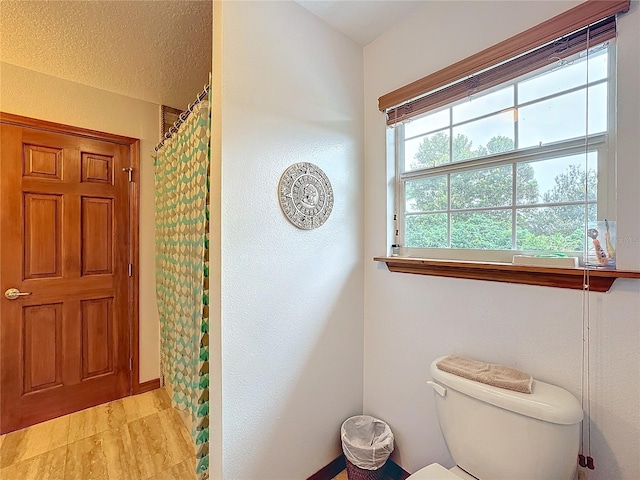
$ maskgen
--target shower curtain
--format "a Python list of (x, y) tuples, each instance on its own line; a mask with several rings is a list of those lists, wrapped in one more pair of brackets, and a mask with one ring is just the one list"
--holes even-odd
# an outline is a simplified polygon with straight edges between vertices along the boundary
[(181, 412), (186, 424), (190, 428), (196, 451), (196, 473), (199, 480), (208, 478), (209, 448), (209, 344), (208, 333), (209, 311), (208, 258), (210, 133), (210, 102), (206, 99), (194, 107), (192, 112), (157, 152), (155, 161), (156, 237), (156, 292), (161, 331), (161, 380), (171, 394), (173, 406)]

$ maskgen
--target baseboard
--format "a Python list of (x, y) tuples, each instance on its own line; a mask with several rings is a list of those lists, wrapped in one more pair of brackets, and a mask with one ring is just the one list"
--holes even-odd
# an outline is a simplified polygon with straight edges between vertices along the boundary
[(327, 465), (314, 474), (310, 476), (307, 480), (331, 480), (347, 467), (346, 466), (344, 454), (342, 454)]
[[(346, 468), (346, 463), (344, 455), (340, 455), (340, 456), (311, 476), (306, 480), (331, 480)], [(405, 480), (411, 475), (389, 458), (384, 467), (384, 480)]]
[(134, 385), (133, 395), (138, 394), (144, 393), (160, 388), (160, 380), (161, 379), (157, 378), (138, 384), (137, 389)]

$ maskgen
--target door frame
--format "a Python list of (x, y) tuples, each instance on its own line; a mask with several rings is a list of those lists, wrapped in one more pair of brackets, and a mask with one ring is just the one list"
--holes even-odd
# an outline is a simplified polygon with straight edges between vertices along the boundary
[(129, 184), (129, 236), (130, 240), (129, 257), (129, 262), (132, 266), (131, 274), (128, 278), (128, 309), (130, 336), (129, 354), (131, 361), (129, 396), (156, 388), (159, 384), (158, 380), (140, 384), (139, 331), (139, 226), (140, 204), (139, 186), (140, 178), (140, 139), (113, 134), (7, 113), (0, 112), (0, 123), (5, 124), (103, 141), (128, 146), (130, 152), (129, 165), (131, 169), (131, 180)]

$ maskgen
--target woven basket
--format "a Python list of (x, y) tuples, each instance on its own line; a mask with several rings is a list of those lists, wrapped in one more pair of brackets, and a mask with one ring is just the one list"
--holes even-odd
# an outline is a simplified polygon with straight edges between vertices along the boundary
[(346, 464), (347, 474), (348, 480), (383, 480), (384, 476), (384, 470), (386, 464), (375, 470), (369, 470), (363, 469), (358, 467), (352, 463), (346, 458)]

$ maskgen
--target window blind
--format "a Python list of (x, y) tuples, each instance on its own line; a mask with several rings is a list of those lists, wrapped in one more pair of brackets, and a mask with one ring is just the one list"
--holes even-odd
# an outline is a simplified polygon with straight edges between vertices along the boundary
[[(387, 113), (387, 124), (392, 125), (409, 119), (492, 87), (555, 62), (613, 38), (616, 34), (615, 14), (629, 10), (629, 0), (606, 1), (598, 0), (590, 0), (537, 26), (453, 65), (379, 98), (379, 108)], [(549, 38), (549, 32), (561, 32), (559, 36)], [(523, 50), (523, 44), (529, 48)]]

